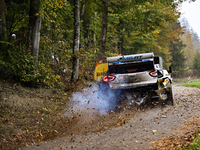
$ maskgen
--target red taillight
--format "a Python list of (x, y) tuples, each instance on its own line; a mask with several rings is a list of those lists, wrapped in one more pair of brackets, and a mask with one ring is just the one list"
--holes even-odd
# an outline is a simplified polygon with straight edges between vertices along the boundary
[(149, 73), (152, 77), (157, 77), (157, 71), (153, 71)]
[(105, 82), (113, 81), (115, 78), (115, 76), (104, 76), (103, 79), (104, 83)]

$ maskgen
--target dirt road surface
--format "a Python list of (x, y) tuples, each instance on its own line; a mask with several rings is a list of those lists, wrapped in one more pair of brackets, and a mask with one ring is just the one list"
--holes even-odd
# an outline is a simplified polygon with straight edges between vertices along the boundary
[(200, 105), (200, 89), (194, 88), (183, 87), (173, 86), (174, 100), (174, 106), (164, 105), (159, 104), (149, 107), (142, 109), (134, 110), (125, 110), (117, 112), (110, 111), (112, 112), (100, 116), (96, 115), (93, 119), (90, 115), (81, 116), (76, 122), (72, 123), (70, 129), (66, 128), (67, 132), (64, 137), (55, 140), (42, 143), (37, 143), (33, 145), (27, 147), (21, 148), (24, 150), (48, 150), (46, 149), (54, 150), (77, 149), (77, 150), (96, 149), (110, 149), (116, 150), (127, 149), (147, 150), (151, 145), (151, 143), (159, 139), (167, 137), (167, 136), (180, 134), (185, 131), (178, 128), (183, 125), (184, 125), (185, 121), (191, 120), (193, 116), (200, 115), (199, 103)]

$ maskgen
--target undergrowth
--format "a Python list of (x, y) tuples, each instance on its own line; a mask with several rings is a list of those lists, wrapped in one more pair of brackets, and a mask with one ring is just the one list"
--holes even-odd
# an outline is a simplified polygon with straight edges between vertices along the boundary
[(198, 137), (194, 138), (193, 142), (191, 143), (189, 148), (180, 148), (180, 150), (199, 150), (200, 148), (200, 136), (196, 136)]

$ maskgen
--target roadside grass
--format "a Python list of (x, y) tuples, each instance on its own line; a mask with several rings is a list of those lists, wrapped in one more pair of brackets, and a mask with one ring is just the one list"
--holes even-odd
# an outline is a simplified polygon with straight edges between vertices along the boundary
[(190, 80), (190, 83), (188, 83), (188, 79), (178, 79), (180, 80), (175, 80), (175, 83), (177, 83), (177, 85), (181, 86), (194, 87), (200, 88), (200, 79), (194, 79)]
[[(191, 83), (188, 83), (188, 79), (184, 79), (179, 83), (177, 84), (180, 86), (195, 87), (200, 88), (200, 79), (194, 79), (189, 82)], [(180, 150), (195, 150), (200, 149), (200, 135), (195, 138), (194, 139), (191, 144), (190, 147), (186, 148), (180, 148)]]
[(19, 86), (14, 85), (10, 85), (0, 80), (0, 149), (4, 150), (11, 149), (15, 149), (23, 147), (28, 145), (53, 139), (56, 137), (61, 135), (63, 126), (66, 124), (65, 129), (69, 122), (63, 115), (66, 108), (66, 103), (69, 101), (73, 91), (67, 91), (63, 89), (49, 88), (30, 88)]
[(199, 136), (195, 138), (194, 138), (193, 142), (189, 145), (191, 146), (187, 148), (180, 148), (180, 150), (199, 150), (200, 148), (200, 136)]

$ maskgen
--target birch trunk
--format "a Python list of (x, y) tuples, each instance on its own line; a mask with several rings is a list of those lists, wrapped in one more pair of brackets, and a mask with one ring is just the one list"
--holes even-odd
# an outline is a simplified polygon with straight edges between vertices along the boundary
[(80, 36), (80, 19), (79, 10), (80, 4), (80, 0), (74, 0), (74, 7), (75, 5), (74, 10), (74, 36), (73, 51), (73, 67), (71, 80), (74, 82), (78, 79), (79, 73), (78, 75), (79, 69), (79, 58), (78, 54), (79, 50)]
[(39, 15), (40, 7), (41, 0), (31, 0), (30, 2), (29, 19), (29, 27), (28, 44), (28, 50), (30, 50), (32, 55), (32, 56), (36, 56), (36, 60), (38, 58), (39, 50), (40, 34), (41, 24), (42, 18), (40, 14)]
[(108, 8), (108, 0), (103, 0), (103, 12), (102, 23), (102, 27), (100, 41), (99, 57), (100, 60), (103, 60), (105, 56), (106, 47), (105, 46), (106, 41), (107, 25)]
[(39, 49), (40, 35), (41, 23), (42, 19), (41, 15), (38, 15), (34, 26), (33, 28), (32, 39), (32, 56), (36, 56), (37, 59), (39, 53)]

